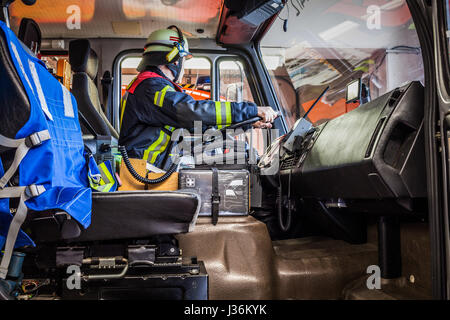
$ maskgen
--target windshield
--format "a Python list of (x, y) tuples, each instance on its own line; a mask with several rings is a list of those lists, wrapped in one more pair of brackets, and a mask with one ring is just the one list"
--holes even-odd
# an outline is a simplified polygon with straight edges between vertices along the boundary
[[(359, 1), (345, 0), (305, 1), (301, 6), (297, 0), (289, 1), (261, 43), (261, 50), (264, 62), (269, 72), (289, 129), (304, 114), (327, 86), (331, 87), (324, 97), (308, 115), (309, 120), (317, 125), (357, 108), (361, 102), (369, 101), (408, 82), (416, 80), (423, 82), (424, 74), (420, 46), (414, 23), (405, 0), (367, 0)], [(347, 85), (360, 78), (362, 79), (361, 85), (368, 99), (348, 102), (346, 96)]]

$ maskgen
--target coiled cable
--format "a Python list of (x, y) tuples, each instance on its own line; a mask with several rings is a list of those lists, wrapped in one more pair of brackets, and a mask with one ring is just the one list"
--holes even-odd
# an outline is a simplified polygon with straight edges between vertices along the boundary
[(177, 166), (177, 164), (173, 163), (164, 175), (158, 178), (154, 179), (149, 179), (142, 176), (138, 173), (136, 171), (133, 167), (130, 161), (125, 147), (123, 146), (118, 146), (118, 149), (128, 170), (133, 177), (134, 178), (138, 181), (144, 184), (158, 184), (163, 182), (169, 178), (176, 170)]

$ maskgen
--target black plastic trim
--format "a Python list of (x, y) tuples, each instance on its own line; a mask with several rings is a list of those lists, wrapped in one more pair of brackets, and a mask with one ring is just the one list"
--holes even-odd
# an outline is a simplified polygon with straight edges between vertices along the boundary
[(434, 69), (434, 54), (433, 35), (429, 4), (415, 0), (406, 0), (413, 18), (417, 31), (422, 50), (424, 66), (426, 87), (425, 90), (425, 117), (424, 121), (425, 137), (425, 148), (427, 177), (428, 199), (429, 222), (430, 226), (431, 256), (432, 295), (434, 299), (447, 299), (446, 286), (445, 258), (446, 254), (445, 250), (442, 203), (442, 168), (435, 138), (436, 134), (437, 115), (436, 76)]

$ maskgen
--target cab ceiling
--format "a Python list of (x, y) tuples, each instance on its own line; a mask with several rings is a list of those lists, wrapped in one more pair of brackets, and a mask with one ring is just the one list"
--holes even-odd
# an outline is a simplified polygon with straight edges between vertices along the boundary
[(15, 2), (10, 6), (11, 24), (14, 29), (18, 30), (22, 17), (32, 18), (39, 24), (43, 37), (48, 39), (69, 38), (145, 38), (154, 30), (167, 27), (174, 24), (181, 28), (188, 38), (207, 38), (214, 39), (217, 31), (223, 0), (57, 0), (38, 0), (34, 6), (26, 6), (20, 1)]

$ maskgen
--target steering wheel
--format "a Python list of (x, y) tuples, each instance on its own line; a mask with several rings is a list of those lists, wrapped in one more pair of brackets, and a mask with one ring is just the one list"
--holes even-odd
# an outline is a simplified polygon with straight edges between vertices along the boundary
[[(196, 145), (201, 148), (201, 152), (203, 153), (208, 145), (211, 150), (217, 148), (221, 148), (225, 149), (230, 146), (234, 146), (236, 143), (240, 143), (235, 140), (233, 136), (228, 133), (227, 134), (227, 130), (234, 130), (244, 126), (249, 125), (261, 120), (261, 118), (257, 116), (240, 122), (229, 125), (220, 129), (215, 129), (205, 140), (204, 136), (196, 141), (201, 140), (201, 145)], [(219, 133), (223, 140), (216, 140)], [(196, 143), (194, 139), (194, 151)], [(211, 126), (207, 130), (213, 129)], [(247, 151), (247, 146), (243, 148)], [(247, 142), (244, 143), (247, 144)]]
[[(226, 126), (220, 129), (217, 129), (213, 132), (219, 132), (225, 140), (228, 138), (233, 139), (233, 137), (227, 133), (227, 130), (234, 130), (242, 127), (248, 125), (250, 125), (257, 122), (261, 120), (262, 118), (258, 116), (251, 118), (244, 121), (243, 121)], [(203, 140), (203, 145), (213, 142), (215, 140), (215, 136), (213, 133), (210, 138), (205, 140)], [(208, 130), (213, 128), (211, 126)]]
[(248, 125), (255, 123), (261, 120), (262, 120), (262, 118), (258, 116), (257, 116), (244, 121), (243, 121), (224, 127), (220, 129), (217, 130), (220, 132), (225, 133), (227, 129), (228, 130), (232, 130)]

